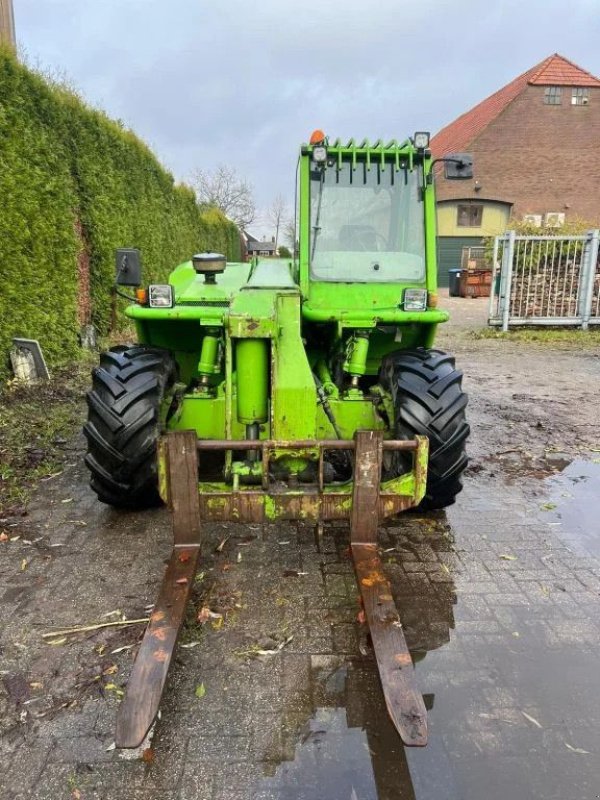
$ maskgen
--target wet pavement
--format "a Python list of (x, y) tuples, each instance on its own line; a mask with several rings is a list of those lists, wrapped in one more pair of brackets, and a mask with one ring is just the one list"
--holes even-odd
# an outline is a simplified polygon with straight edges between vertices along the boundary
[[(0, 544), (0, 800), (276, 800), (534, 800), (593, 800), (600, 797), (600, 478), (599, 451), (589, 446), (599, 427), (575, 437), (553, 412), (565, 398), (562, 387), (548, 389), (541, 379), (567, 357), (551, 353), (529, 373), (527, 390), (538, 416), (525, 420), (525, 400), (510, 404), (506, 380), (520, 370), (520, 358), (503, 363), (493, 344), (477, 356), (471, 342), (462, 346), (472, 402), (473, 458), (463, 494), (445, 514), (408, 514), (380, 531), (382, 553), (429, 713), (430, 742), (426, 749), (404, 749), (389, 722), (365, 631), (357, 621), (359, 607), (345, 525), (326, 529), (322, 553), (316, 549), (313, 528), (303, 525), (208, 525), (200, 577), (155, 734), (144, 753), (123, 754), (113, 748), (115, 714), (142, 627), (110, 628), (46, 642), (41, 634), (66, 626), (114, 619), (118, 609), (131, 618), (143, 617), (156, 596), (169, 546), (169, 515), (164, 509), (135, 515), (115, 512), (95, 502), (79, 459), (53, 480), (43, 483), (27, 517), (0, 526), (15, 540)], [(599, 366), (584, 353), (570, 356), (570, 373), (592, 374), (585, 391), (599, 393)], [(204, 607), (216, 615), (199, 624), (195, 612)], [(511, 443), (494, 448), (509, 430)]]
[(583, 556), (591, 554), (600, 557), (600, 456), (590, 462), (577, 459), (568, 464), (562, 472), (548, 481), (550, 489), (550, 499), (546, 505), (546, 510), (551, 512), (552, 524), (557, 525), (557, 533), (563, 541), (567, 543), (573, 552)]

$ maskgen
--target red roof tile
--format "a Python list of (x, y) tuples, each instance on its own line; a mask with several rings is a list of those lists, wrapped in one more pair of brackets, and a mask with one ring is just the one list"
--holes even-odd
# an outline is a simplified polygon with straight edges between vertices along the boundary
[(436, 158), (451, 152), (462, 152), (528, 85), (559, 85), (589, 87), (600, 87), (600, 80), (558, 54), (554, 54), (522, 74), (439, 131), (431, 140), (431, 150)]
[(558, 54), (554, 54), (540, 64), (538, 69), (528, 82), (534, 85), (556, 85), (582, 87), (600, 87), (600, 80), (587, 71), (579, 67), (569, 60)]

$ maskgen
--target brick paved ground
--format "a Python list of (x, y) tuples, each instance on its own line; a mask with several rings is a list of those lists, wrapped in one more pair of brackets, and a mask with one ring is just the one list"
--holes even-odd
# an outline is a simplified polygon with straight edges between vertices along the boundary
[[(302, 526), (210, 526), (195, 603), (227, 614), (224, 626), (196, 625), (191, 611), (177, 659), (147, 760), (129, 760), (112, 748), (115, 711), (132, 662), (132, 651), (111, 652), (137, 641), (140, 629), (105, 630), (58, 645), (43, 644), (41, 634), (51, 628), (98, 620), (115, 609), (140, 617), (155, 597), (169, 545), (168, 513), (120, 514), (98, 505), (88, 490), (78, 451), (64, 474), (42, 485), (28, 517), (3, 529), (21, 539), (0, 545), (0, 671), (0, 800), (92, 800), (235, 800), (239, 799), (356, 800), (407, 798), (446, 800), (544, 799), (587, 800), (600, 796), (600, 547), (588, 525), (588, 539), (579, 537), (577, 508), (564, 518), (546, 502), (570, 502), (563, 485), (548, 489), (538, 476), (543, 452), (553, 441), (572, 456), (592, 440), (563, 440), (564, 424), (557, 426), (561, 390), (547, 376), (568, 368), (573, 377), (588, 376), (585, 392), (600, 390), (600, 370), (587, 353), (539, 353), (527, 379), (529, 400), (510, 402), (506, 381), (522, 369), (524, 350), (507, 359), (493, 343), (463, 340), (458, 346), (472, 395), (473, 463), (464, 493), (446, 515), (409, 516), (382, 531), (381, 542), (410, 645), (416, 652), (418, 679), (430, 710), (430, 744), (425, 750), (405, 752), (387, 720), (373, 662), (356, 621), (356, 593), (344, 526), (328, 530), (323, 554), (315, 550), (312, 529)], [(516, 452), (499, 457), (492, 450), (508, 434), (521, 439)], [(293, 637), (276, 655), (252, 658), (255, 649), (273, 650)], [(214, 548), (229, 535), (221, 553)]]

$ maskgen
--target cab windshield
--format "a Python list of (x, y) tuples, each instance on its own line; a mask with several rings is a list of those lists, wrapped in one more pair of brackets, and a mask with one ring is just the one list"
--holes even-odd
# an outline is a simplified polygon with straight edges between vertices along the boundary
[(411, 172), (406, 164), (397, 171), (392, 163), (382, 164), (359, 162), (354, 167), (348, 162), (320, 168), (313, 164), (311, 171), (311, 216), (310, 265), (312, 278), (321, 281), (346, 282), (417, 282), (425, 279), (425, 242), (423, 202), (421, 198), (422, 168), (416, 165)]

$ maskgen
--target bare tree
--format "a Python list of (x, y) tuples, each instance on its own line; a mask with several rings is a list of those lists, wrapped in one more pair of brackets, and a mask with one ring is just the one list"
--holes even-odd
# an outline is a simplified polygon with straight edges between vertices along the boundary
[(294, 250), (296, 246), (296, 222), (294, 218), (290, 217), (284, 222), (283, 227), (283, 235), (288, 245)]
[(201, 170), (197, 171), (193, 177), (198, 201), (202, 204), (218, 208), (242, 229), (246, 228), (255, 220), (256, 210), (252, 185), (245, 179), (239, 176), (235, 168), (225, 165), (220, 165), (212, 172)]
[(278, 194), (274, 199), (272, 204), (268, 212), (268, 218), (275, 229), (275, 249), (277, 249), (280, 229), (286, 225), (288, 217), (288, 209), (286, 201), (282, 194)]

